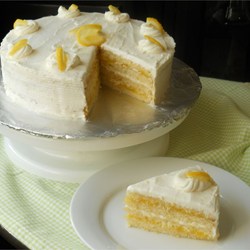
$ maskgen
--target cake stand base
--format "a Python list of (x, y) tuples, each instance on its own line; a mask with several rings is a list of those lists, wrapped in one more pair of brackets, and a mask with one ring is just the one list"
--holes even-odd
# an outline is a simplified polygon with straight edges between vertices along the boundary
[(152, 156), (163, 156), (167, 151), (169, 143), (169, 133), (165, 134), (152, 140), (139, 144), (122, 148), (108, 150), (94, 151), (65, 151), (63, 155), (61, 151), (57, 151), (50, 149), (46, 149), (32, 146), (19, 141), (15, 141), (5, 137), (4, 143), (6, 152), (13, 163), (18, 167), (38, 176), (58, 181), (78, 183), (82, 182), (88, 178), (89, 176), (102, 169), (108, 166), (129, 160)]

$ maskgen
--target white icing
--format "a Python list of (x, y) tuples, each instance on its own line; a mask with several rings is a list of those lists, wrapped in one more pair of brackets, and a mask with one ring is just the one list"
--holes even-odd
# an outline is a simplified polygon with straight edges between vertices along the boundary
[[(67, 59), (67, 63), (65, 71), (67, 71), (76, 67), (82, 63), (78, 55), (74, 53), (68, 53), (66, 52)], [(52, 52), (47, 58), (46, 61), (46, 65), (49, 70), (58, 71), (58, 64), (56, 58), (56, 52)]]
[(196, 167), (187, 169), (181, 170), (183, 171), (178, 172), (174, 178), (173, 185), (174, 188), (187, 192), (201, 192), (207, 189), (212, 186), (212, 182), (208, 181), (204, 181), (200, 179), (196, 178), (191, 178), (186, 176), (187, 173), (190, 172), (196, 172), (194, 171), (205, 172), (198, 166)]
[(115, 14), (111, 11), (106, 11), (104, 15), (105, 15), (105, 19), (111, 22), (122, 23), (128, 22), (128, 21), (130, 18), (130, 16), (126, 13)]
[(33, 33), (37, 31), (39, 28), (39, 26), (37, 22), (32, 20), (27, 20), (26, 19), (27, 23), (26, 25), (19, 25), (14, 28), (14, 33), (18, 36), (20, 36)]
[[(2, 42), (1, 47), (1, 57), (3, 73), (4, 85), (7, 95), (22, 106), (27, 108), (32, 107), (37, 113), (52, 114), (68, 119), (72, 117), (81, 117), (83, 108), (86, 104), (85, 96), (83, 86), (89, 65), (92, 61), (97, 49), (93, 46), (85, 47), (78, 44), (75, 37), (69, 31), (84, 24), (97, 23), (102, 25), (102, 31), (107, 38), (106, 42), (101, 45), (101, 48), (110, 51), (146, 68), (156, 78), (154, 83), (158, 91), (155, 98), (157, 100), (166, 92), (166, 83), (170, 77), (171, 73), (171, 68), (174, 52), (174, 48), (168, 50), (163, 53), (145, 53), (138, 49), (138, 42), (144, 38), (140, 31), (140, 27), (144, 22), (137, 20), (131, 19), (127, 22), (119, 23), (107, 21), (104, 14), (100, 13), (84, 13), (76, 18), (58, 18), (58, 16), (48, 16), (35, 20), (40, 27), (38, 31), (34, 33), (25, 35), (22, 37), (28, 39), (29, 43), (34, 50), (34, 53), (21, 63), (15, 63), (8, 56), (9, 46), (15, 43), (17, 39), (16, 34), (12, 31), (8, 33)], [(72, 63), (67, 64), (67, 72), (61, 72), (56, 70), (52, 53), (58, 45), (62, 46), (65, 51), (72, 56)], [(77, 62), (79, 62), (78, 56), (81, 62), (80, 66)], [(16, 84), (17, 80), (19, 83), (17, 88)], [(169, 40), (169, 35), (165, 35)], [(17, 71), (16, 75), (12, 73)], [(55, 96), (59, 97), (55, 100)]]
[(63, 18), (73, 18), (79, 16), (81, 14), (79, 9), (78, 8), (73, 10), (66, 9), (65, 7), (61, 6), (58, 9), (58, 17)]
[(158, 54), (163, 52), (163, 49), (159, 46), (157, 44), (153, 43), (146, 39), (142, 39), (141, 41), (140, 39), (138, 46), (139, 44), (139, 49), (144, 52), (146, 53), (153, 54)]
[(23, 47), (17, 51), (16, 50), (15, 54), (11, 55), (8, 56), (12, 59), (19, 60), (30, 55), (31, 54), (33, 50), (31, 46), (28, 43), (27, 45)]
[(140, 182), (133, 185), (128, 186), (127, 191), (130, 192), (135, 192), (144, 195), (156, 198), (159, 198), (171, 203), (184, 207), (191, 209), (194, 209), (198, 211), (203, 212), (213, 218), (218, 219), (219, 215), (219, 190), (217, 185), (215, 184), (208, 187), (202, 191), (192, 192), (188, 192), (182, 189), (176, 188), (176, 177), (185, 171), (193, 170), (195, 168), (188, 168), (185, 170), (177, 171), (150, 178), (146, 180)]
[[(174, 50), (175, 48), (175, 43), (172, 37), (169, 36), (166, 32), (162, 33), (152, 25), (148, 23), (143, 23), (140, 28), (140, 33), (143, 35), (144, 39), (140, 40), (138, 44), (139, 49), (143, 52), (145, 53), (152, 54), (158, 54), (168, 50)], [(144, 37), (145, 35), (153, 38), (159, 42), (162, 46), (162, 47), (150, 41)]]
[(162, 34), (158, 29), (154, 28), (151, 24), (147, 23), (144, 23), (141, 25), (140, 32), (143, 36), (146, 35), (154, 37), (161, 37), (162, 35)]

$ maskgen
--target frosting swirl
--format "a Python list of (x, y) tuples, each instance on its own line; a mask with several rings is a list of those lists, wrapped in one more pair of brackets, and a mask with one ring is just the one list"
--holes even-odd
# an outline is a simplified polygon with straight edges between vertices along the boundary
[(170, 36), (162, 29), (157, 28), (149, 22), (146, 22), (141, 25), (140, 30), (140, 34), (145, 37), (143, 38), (145, 39), (140, 40), (138, 44), (140, 50), (146, 53), (153, 54), (161, 53), (165, 51), (167, 51), (167, 49), (172, 49), (172, 51), (175, 47), (175, 43), (172, 37)]
[(104, 17), (105, 15), (105, 19), (112, 22), (123, 23), (127, 22), (130, 18), (129, 14), (128, 13), (124, 13), (116, 14), (111, 11), (107, 11), (106, 13), (105, 11)]
[(63, 18), (72, 18), (76, 17), (80, 15), (80, 10), (78, 8), (74, 9), (66, 9), (65, 7), (61, 6), (58, 9), (58, 17)]
[(14, 33), (19, 36), (27, 34), (30, 34), (36, 32), (39, 28), (39, 26), (37, 22), (33, 20), (27, 20), (27, 24), (25, 25), (19, 25), (14, 28)]
[(213, 185), (213, 182), (208, 180), (205, 180), (201, 178), (195, 178), (187, 177), (187, 173), (193, 172), (198, 173), (202, 173), (206, 174), (206, 172), (199, 167), (197, 166), (198, 167), (189, 168), (181, 171), (176, 174), (174, 178), (173, 185), (174, 188), (187, 192), (200, 192), (205, 190), (209, 188), (209, 187)]
[(8, 56), (11, 58), (17, 60), (21, 59), (28, 56), (29, 55), (33, 52), (33, 51), (32, 47), (28, 44), (27, 44), (21, 48), (14, 53), (14, 54)]
[[(74, 53), (66, 53), (67, 59), (67, 63), (65, 71), (67, 71), (72, 68), (74, 68), (81, 64), (82, 63), (78, 55)], [(51, 69), (56, 70), (58, 69), (58, 65), (56, 57), (56, 52), (53, 52), (48, 56), (46, 60), (46, 64), (47, 68)]]
[(154, 28), (151, 24), (147, 23), (143, 23), (140, 28), (140, 32), (143, 36), (146, 35), (154, 37), (161, 37), (162, 35), (162, 33), (158, 30)]
[(141, 39), (143, 40), (140, 40), (138, 45), (141, 51), (146, 53), (153, 54), (162, 53), (162, 51), (163, 51), (161, 47), (156, 44), (153, 43), (146, 39)]

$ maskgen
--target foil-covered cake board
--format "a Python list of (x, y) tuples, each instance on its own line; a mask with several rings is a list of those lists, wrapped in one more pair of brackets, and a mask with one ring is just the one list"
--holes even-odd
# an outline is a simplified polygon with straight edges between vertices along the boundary
[(199, 96), (201, 89), (201, 84), (197, 75), (194, 70), (176, 58), (173, 64), (173, 70), (170, 89), (164, 101), (158, 106), (153, 107), (121, 93), (102, 87), (98, 100), (87, 123), (81, 120), (70, 121), (45, 117), (26, 110), (13, 104), (5, 95), (2, 79), (0, 79), (0, 131), (5, 137), (5, 148), (12, 161), (16, 164), (35, 174), (52, 179), (74, 182), (82, 181), (83, 176), (86, 177), (86, 172), (93, 173), (93, 171), (124, 160), (141, 157), (162, 155), (166, 152), (168, 145), (168, 132), (180, 124), (186, 117)]

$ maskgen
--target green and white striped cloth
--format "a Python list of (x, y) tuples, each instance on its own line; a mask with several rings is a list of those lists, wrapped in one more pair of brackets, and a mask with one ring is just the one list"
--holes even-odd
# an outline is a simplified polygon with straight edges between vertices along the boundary
[[(241, 83), (201, 77), (201, 80), (203, 88), (199, 99), (184, 122), (170, 133), (170, 147), (166, 156), (188, 158), (213, 164), (226, 170), (237, 176), (250, 185), (250, 83)], [(71, 225), (69, 211), (71, 198), (79, 185), (59, 182), (43, 179), (30, 174), (14, 166), (5, 154), (3, 146), (3, 139), (0, 135), (0, 224), (15, 237), (30, 249), (88, 249), (80, 240), (74, 231)]]

